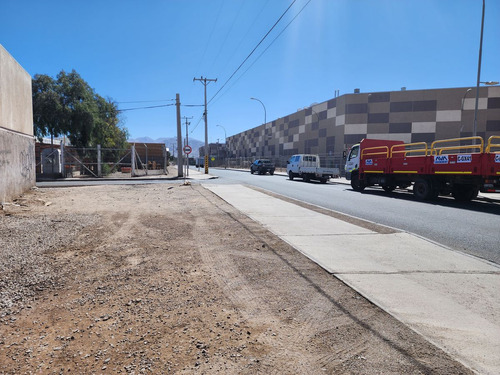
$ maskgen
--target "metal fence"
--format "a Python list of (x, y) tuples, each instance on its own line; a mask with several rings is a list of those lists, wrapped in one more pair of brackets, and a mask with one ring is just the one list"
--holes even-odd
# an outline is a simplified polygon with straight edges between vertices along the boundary
[[(55, 157), (56, 153), (50, 152), (51, 163), (57, 165), (56, 174), (62, 175), (62, 177), (103, 177), (107, 176), (116, 177), (133, 177), (147, 175), (151, 175), (168, 174), (168, 154), (165, 148), (155, 153), (150, 151), (148, 156), (148, 148), (136, 149), (135, 145), (128, 149), (106, 148), (101, 148), (99, 145), (94, 148), (78, 148), (65, 146), (61, 144), (60, 149), (55, 150), (59, 156)], [(48, 174), (42, 169), (41, 174)]]

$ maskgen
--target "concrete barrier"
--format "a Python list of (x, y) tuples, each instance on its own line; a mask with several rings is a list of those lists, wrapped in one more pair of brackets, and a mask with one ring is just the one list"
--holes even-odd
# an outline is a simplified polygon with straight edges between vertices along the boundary
[(35, 140), (33, 134), (33, 121), (31, 77), (0, 44), (0, 203), (7, 201), (21, 194), (35, 185)]

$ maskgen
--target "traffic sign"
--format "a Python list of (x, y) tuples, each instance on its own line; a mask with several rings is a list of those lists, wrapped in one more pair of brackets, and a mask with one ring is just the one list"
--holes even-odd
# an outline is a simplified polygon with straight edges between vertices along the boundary
[(191, 146), (187, 145), (185, 146), (184, 146), (183, 150), (185, 154), (189, 154), (193, 151), (192, 150)]

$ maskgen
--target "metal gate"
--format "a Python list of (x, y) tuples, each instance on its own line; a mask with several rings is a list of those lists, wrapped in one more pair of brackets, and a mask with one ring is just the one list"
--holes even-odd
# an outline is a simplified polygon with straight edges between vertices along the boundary
[(61, 167), (60, 172), (63, 177), (92, 177), (99, 178), (104, 177), (119, 178), (136, 177), (140, 176), (168, 174), (168, 154), (164, 145), (158, 145), (158, 150), (163, 150), (160, 157), (157, 149), (153, 154), (147, 147), (137, 149), (134, 144), (128, 149), (103, 148), (99, 145), (94, 148), (77, 148), (61, 144), (60, 149), (60, 163)]

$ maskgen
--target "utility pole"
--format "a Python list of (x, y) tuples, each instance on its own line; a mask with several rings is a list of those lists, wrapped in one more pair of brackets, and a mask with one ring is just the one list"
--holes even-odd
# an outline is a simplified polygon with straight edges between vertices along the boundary
[(217, 82), (217, 79), (209, 79), (205, 77), (205, 78), (201, 76), (198, 80), (198, 78), (193, 78), (193, 82), (195, 81), (199, 81), (203, 83), (204, 85), (204, 104), (205, 112), (204, 110), (205, 130), (205, 157), (204, 162), (205, 170), (205, 174), (208, 174), (208, 161), (209, 157), (208, 142), (208, 130), (207, 107), (207, 88), (206, 90), (207, 85), (211, 82)]
[[(188, 125), (191, 123), (187, 121), (189, 120), (187, 119), (191, 119), (194, 117), (188, 117), (184, 116), (181, 118), (185, 119), (186, 129), (186, 135), (185, 146), (187, 146), (189, 145), (188, 136)], [(187, 159), (186, 164), (186, 176), (189, 176), (189, 155), (187, 155), (186, 158)]]
[(183, 164), (182, 149), (183, 151), (182, 142), (181, 121), (180, 104), (180, 100), (178, 92), (176, 95), (176, 103), (177, 125), (177, 161), (178, 177), (183, 177)]

